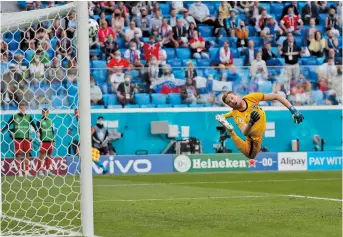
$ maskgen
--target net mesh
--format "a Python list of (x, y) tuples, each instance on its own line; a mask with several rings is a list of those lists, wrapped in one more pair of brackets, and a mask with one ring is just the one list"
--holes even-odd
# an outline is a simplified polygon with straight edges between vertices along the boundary
[[(49, 236), (64, 235), (79, 236), (81, 231), (79, 162), (78, 155), (79, 126), (76, 117), (78, 96), (76, 77), (77, 72), (76, 47), (76, 13), (74, 5), (68, 5), (57, 8), (26, 12), (21, 14), (19, 18), (14, 16), (18, 22), (11, 24), (3, 20), (1, 27), (1, 129), (1, 187), (0, 191), (2, 196), (1, 235), (6, 236)], [(20, 110), (25, 110), (25, 117), (18, 114)], [(43, 113), (42, 108), (48, 109), (49, 114)], [(1, 15), (2, 20), (7, 17)]]

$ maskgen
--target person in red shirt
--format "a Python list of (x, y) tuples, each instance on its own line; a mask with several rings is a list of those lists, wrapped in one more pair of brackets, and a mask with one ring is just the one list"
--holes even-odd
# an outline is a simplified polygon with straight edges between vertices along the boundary
[(204, 58), (209, 59), (209, 55), (206, 51), (205, 46), (205, 41), (202, 36), (198, 36), (198, 32), (196, 31), (193, 32), (193, 37), (190, 41), (189, 43), (190, 43), (191, 50), (193, 54), (193, 58), (198, 59)]
[[(301, 20), (300, 15), (295, 15), (294, 12), (294, 7), (292, 6), (288, 8), (288, 15), (285, 15), (281, 20), (280, 25), (282, 29), (285, 34), (290, 33), (294, 34), (295, 35), (300, 35), (301, 33), (301, 29), (303, 25), (303, 21)], [(299, 27), (298, 25), (299, 23)]]
[(105, 41), (106, 41), (108, 35), (111, 34), (113, 35), (114, 40), (116, 40), (116, 34), (114, 30), (110, 27), (108, 27), (108, 25), (106, 21), (102, 21), (101, 23), (101, 27), (98, 32), (98, 36), (99, 42), (101, 45), (102, 46), (103, 46)]
[(123, 58), (121, 58), (121, 54), (119, 50), (117, 50), (114, 55), (114, 58), (111, 59), (108, 64), (107, 67), (108, 68), (113, 72), (115, 68), (119, 67), (120, 68), (128, 68), (129, 66), (129, 64), (127, 60)]
[(138, 42), (144, 50), (144, 58), (148, 63), (153, 55), (157, 59), (159, 59), (159, 53), (161, 46), (162, 48), (163, 42), (164, 41), (158, 42), (156, 44), (156, 39), (154, 35), (151, 35), (149, 38), (149, 42), (147, 43), (140, 42), (138, 38)]

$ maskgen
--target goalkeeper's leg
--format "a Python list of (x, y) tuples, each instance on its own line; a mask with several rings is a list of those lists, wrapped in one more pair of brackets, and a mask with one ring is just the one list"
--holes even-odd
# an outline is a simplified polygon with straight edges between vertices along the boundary
[(100, 160), (100, 151), (98, 149), (94, 148), (92, 148), (92, 160), (98, 167), (102, 168), (103, 172), (103, 174), (105, 174), (109, 171), (108, 170), (103, 164)]
[(250, 159), (254, 159), (260, 150), (261, 146), (261, 142), (259, 141), (254, 141), (250, 139), (242, 140), (232, 129), (232, 131), (228, 133), (230, 134), (231, 138), (238, 150), (248, 158)]

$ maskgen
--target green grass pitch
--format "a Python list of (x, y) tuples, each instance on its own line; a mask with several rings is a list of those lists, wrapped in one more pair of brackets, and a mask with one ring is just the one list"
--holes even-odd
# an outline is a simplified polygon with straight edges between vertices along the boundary
[[(121, 237), (153, 237), (174, 236), (191, 237), (195, 236), (218, 237), (226, 236), (239, 237), (247, 236), (260, 237), (272, 236), (307, 237), (329, 237), (342, 236), (342, 197), (342, 173), (337, 171), (327, 172), (311, 172), (242, 172), (220, 173), (145, 175), (95, 176), (93, 180), (94, 190), (94, 210), (95, 232), (96, 236)], [(58, 226), (68, 229), (80, 225), (80, 220), (71, 209), (79, 209), (78, 195), (79, 183), (77, 179), (72, 177), (62, 178), (57, 177), (53, 179), (28, 181), (14, 183), (7, 178), (3, 186), (8, 201), (12, 197), (23, 200), (23, 202), (4, 203), (3, 208), (4, 212), (18, 217), (25, 216), (34, 222), (47, 223), (51, 226)], [(15, 227), (19, 230), (28, 230), (32, 233), (39, 232), (39, 227), (30, 227), (4, 219), (1, 223), (1, 229)], [(33, 191), (26, 191), (19, 194), (6, 189), (6, 183), (11, 183), (13, 191), (17, 187), (26, 188), (30, 186), (38, 187), (44, 186), (49, 189), (37, 188)], [(71, 187), (58, 188), (62, 183), (69, 183)], [(59, 197), (54, 199), (49, 197), (49, 193), (53, 196)], [(64, 219), (65, 212), (69, 215)], [(81, 231), (75, 227), (76, 232)], [(43, 199), (38, 199), (37, 195)]]

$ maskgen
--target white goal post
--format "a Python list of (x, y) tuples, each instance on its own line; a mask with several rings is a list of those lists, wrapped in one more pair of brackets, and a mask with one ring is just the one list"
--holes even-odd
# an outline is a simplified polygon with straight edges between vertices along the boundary
[[(71, 220), (81, 220), (81, 225), (76, 228), (69, 224), (65, 225), (69, 228), (64, 229), (60, 225), (61, 220), (58, 219), (71, 213), (66, 212), (49, 215), (57, 219), (51, 221), (44, 221), (44, 215), (39, 216), (39, 221), (35, 218), (31, 216), (12, 216), (5, 212), (3, 205), (9, 188), (16, 187), (10, 194), (17, 198), (16, 192), (21, 192), (20, 186), (13, 185), (22, 182), (28, 182), (28, 189), (22, 192), (31, 192), (30, 188), (35, 192), (39, 192), (40, 187), (35, 186), (38, 177), (23, 177), (10, 179), (6, 177), (6, 174), (0, 173), (0, 236), (85, 236), (90, 237), (94, 236), (93, 205), (92, 162), (91, 155), (91, 136), (90, 103), (90, 75), (89, 56), (88, 33), (88, 2), (84, 1), (79, 2), (67, 4), (62, 6), (44, 9), (11, 13), (4, 13), (0, 14), (1, 22), (1, 33), (11, 32), (15, 32), (38, 23), (49, 20), (53, 20), (57, 16), (66, 16), (71, 10), (76, 11), (77, 27), (75, 32), (76, 36), (77, 62), (77, 74), (79, 102), (78, 104), (79, 110), (80, 152), (79, 156), (81, 161), (80, 184), (72, 178), (75, 186), (71, 188), (66, 178), (57, 176), (48, 180), (42, 177), (41, 182), (49, 181), (53, 186), (61, 183), (61, 189), (66, 188), (72, 190), (76, 187), (80, 187), (79, 193), (74, 192), (76, 200), (80, 194), (80, 203), (76, 205), (72, 203), (72, 207), (80, 207), (78, 210), (72, 213), (81, 217), (70, 217)], [(55, 203), (54, 195), (47, 191), (50, 196), (48, 202), (54, 203), (50, 205), (63, 205), (63, 202)], [(22, 223), (15, 225), (16, 231), (12, 227), (10, 221)], [(25, 205), (25, 200), (18, 199), (18, 205)], [(3, 169), (3, 157), (1, 158), (0, 168)], [(34, 114), (40, 114), (40, 111), (30, 111)], [(3, 182), (10, 183), (3, 188)], [(1, 112), (1, 118), (4, 119), (3, 112)], [(41, 197), (37, 197), (38, 201), (42, 200)], [(67, 113), (73, 113), (69, 109)], [(71, 202), (66, 196), (67, 202)], [(8, 213), (16, 213), (15, 210)], [(63, 182), (67, 183), (63, 187)], [(7, 204), (11, 208), (11, 203)], [(59, 192), (54, 194), (58, 196)], [(51, 187), (44, 187), (48, 189)]]

